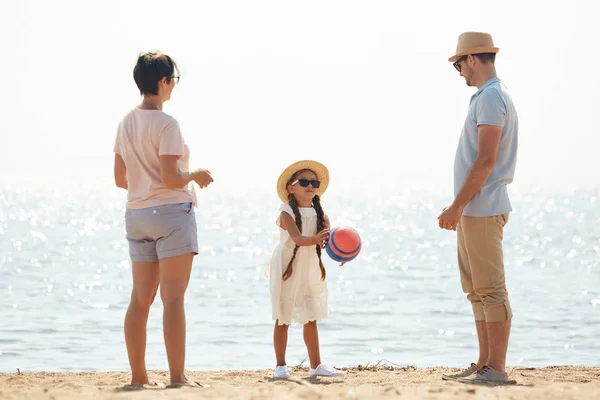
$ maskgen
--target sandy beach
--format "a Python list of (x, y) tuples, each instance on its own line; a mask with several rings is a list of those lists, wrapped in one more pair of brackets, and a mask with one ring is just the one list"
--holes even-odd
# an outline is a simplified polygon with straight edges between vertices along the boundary
[[(542, 368), (510, 367), (511, 378), (517, 380), (517, 385), (508, 387), (485, 387), (442, 381), (439, 374), (456, 369), (440, 367), (430, 368), (400, 367), (387, 364), (381, 364), (377, 366), (361, 366), (344, 369), (348, 375), (342, 379), (309, 379), (307, 368), (295, 367), (292, 380), (272, 380), (272, 370), (240, 371), (191, 371), (187, 373), (190, 379), (211, 386), (203, 388), (189, 388), (167, 389), (163, 387), (132, 390), (126, 386), (130, 375), (126, 372), (98, 372), (64, 373), (47, 372), (5, 373), (0, 374), (0, 399), (58, 399), (194, 399), (198, 398), (225, 399), (315, 399), (322, 398), (367, 399), (462, 399), (466, 398), (489, 399), (596, 399), (600, 398), (600, 367), (553, 366)], [(166, 371), (151, 371), (150, 378), (163, 386), (169, 382)]]

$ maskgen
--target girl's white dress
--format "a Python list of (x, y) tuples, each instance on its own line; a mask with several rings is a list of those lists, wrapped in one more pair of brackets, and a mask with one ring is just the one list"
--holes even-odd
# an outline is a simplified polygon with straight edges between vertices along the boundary
[[(321, 273), (318, 256), (316, 252), (316, 246), (299, 246), (293, 265), (293, 274), (284, 282), (282, 276), (292, 256), (295, 244), (286, 230), (282, 229), (279, 216), (281, 212), (286, 212), (296, 220), (291, 206), (284, 204), (280, 207), (276, 222), (280, 229), (280, 240), (271, 257), (268, 274), (270, 282), (270, 286), (273, 320), (278, 320), (280, 325), (284, 324), (288, 325), (294, 322), (302, 324), (312, 321), (318, 321), (328, 316), (328, 291), (326, 282), (321, 280)], [(308, 236), (316, 235), (317, 221), (316, 209), (311, 208), (299, 208), (302, 220), (302, 236)]]

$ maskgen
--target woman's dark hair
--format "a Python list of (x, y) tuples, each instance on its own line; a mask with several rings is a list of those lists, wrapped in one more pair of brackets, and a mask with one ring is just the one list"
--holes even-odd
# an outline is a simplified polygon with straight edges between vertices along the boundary
[(158, 95), (158, 84), (164, 77), (166, 79), (169, 84), (176, 70), (178, 75), (179, 73), (177, 65), (171, 57), (158, 51), (149, 51), (140, 53), (133, 71), (134, 79), (141, 95)]

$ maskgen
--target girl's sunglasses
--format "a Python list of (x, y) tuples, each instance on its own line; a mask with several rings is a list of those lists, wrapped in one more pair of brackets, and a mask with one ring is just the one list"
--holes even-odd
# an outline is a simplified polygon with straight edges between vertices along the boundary
[(320, 181), (318, 180), (311, 180), (302, 178), (302, 179), (295, 180), (295, 181), (291, 183), (292, 186), (296, 184), (297, 182), (302, 187), (307, 187), (310, 185), (309, 184), (314, 188), (316, 189), (320, 187)]

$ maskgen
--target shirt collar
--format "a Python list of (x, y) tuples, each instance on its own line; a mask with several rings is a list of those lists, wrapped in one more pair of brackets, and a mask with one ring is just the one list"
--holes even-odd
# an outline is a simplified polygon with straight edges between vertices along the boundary
[(491, 85), (497, 82), (500, 82), (500, 79), (497, 77), (493, 77), (495, 78), (491, 78), (482, 85), (479, 89), (472, 97), (472, 99), (476, 97), (484, 90)]

